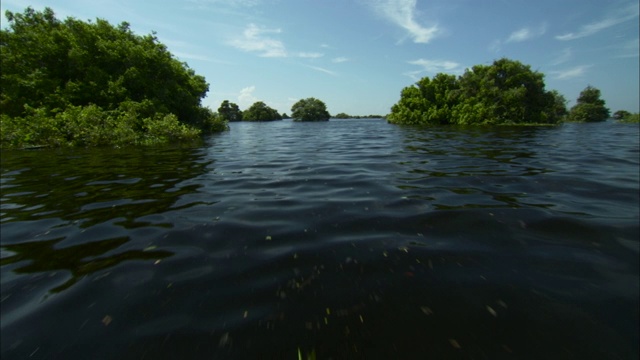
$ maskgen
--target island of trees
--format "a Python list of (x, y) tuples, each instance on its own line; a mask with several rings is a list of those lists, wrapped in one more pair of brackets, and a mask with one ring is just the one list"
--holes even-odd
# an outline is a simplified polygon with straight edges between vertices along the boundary
[(185, 64), (177, 60), (154, 35), (140, 36), (133, 34), (126, 22), (114, 27), (106, 21), (85, 22), (70, 18), (60, 22), (49, 7), (40, 13), (28, 7), (22, 14), (6, 11), (9, 28), (0, 32), (0, 46), (2, 59), (0, 103), (1, 147), (118, 145), (162, 143), (170, 141), (196, 139), (200, 134), (225, 130), (227, 125), (223, 118), (200, 104), (208, 90), (209, 84)]
[(458, 77), (449, 74), (439, 73), (432, 78), (424, 77), (413, 86), (402, 89), (400, 101), (393, 106), (388, 117), (389, 122), (399, 124), (441, 125), (449, 124), (464, 125), (499, 124), (554, 124), (559, 122), (566, 113), (566, 100), (556, 91), (546, 91), (542, 74), (519, 62), (503, 58), (490, 65), (476, 65)]
[[(235, 103), (224, 100), (219, 107), (218, 112), (222, 118), (228, 121), (271, 121), (291, 118), (286, 113), (281, 115), (274, 109), (265, 104), (264, 102), (258, 101), (251, 105), (247, 110), (241, 111)], [(330, 116), (327, 110), (324, 102), (315, 98), (307, 98), (297, 101), (291, 108), (292, 113), (291, 117), (295, 121), (325, 121), (329, 120)]]

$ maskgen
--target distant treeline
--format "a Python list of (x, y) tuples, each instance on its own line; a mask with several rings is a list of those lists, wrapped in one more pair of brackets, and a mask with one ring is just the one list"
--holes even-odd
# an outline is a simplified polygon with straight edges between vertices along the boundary
[(385, 118), (385, 116), (379, 115), (369, 115), (363, 116), (353, 115), (349, 115), (345, 113), (339, 113), (335, 115), (334, 114), (333, 118), (340, 119), (378, 119)]

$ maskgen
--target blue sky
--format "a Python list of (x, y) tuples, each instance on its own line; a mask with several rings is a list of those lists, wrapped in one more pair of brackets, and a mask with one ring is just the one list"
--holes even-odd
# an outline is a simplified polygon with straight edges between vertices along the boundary
[(432, 76), (439, 72), (462, 74), (466, 68), (505, 57), (520, 61), (545, 74), (546, 89), (556, 89), (572, 103), (588, 84), (598, 88), (611, 111), (622, 110), (639, 112), (639, 8), (637, 0), (276, 0), (38, 0), (29, 1), (2, 0), (2, 11), (22, 12), (27, 5), (39, 10), (50, 6), (60, 19), (70, 16), (83, 20), (103, 18), (115, 25), (126, 20), (137, 34), (144, 35), (153, 31), (177, 58), (186, 63), (210, 83), (210, 91), (202, 103), (216, 110), (225, 98), (246, 110), (254, 101), (261, 101), (283, 113), (290, 113), (291, 105), (301, 98), (315, 97), (325, 102), (330, 113), (346, 112), (353, 115), (386, 114), (399, 97), (400, 91), (425, 76)]

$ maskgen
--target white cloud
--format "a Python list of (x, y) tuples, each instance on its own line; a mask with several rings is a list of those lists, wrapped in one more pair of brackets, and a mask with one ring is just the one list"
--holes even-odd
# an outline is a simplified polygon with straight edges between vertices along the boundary
[(330, 60), (334, 63), (340, 63), (349, 61), (349, 59), (345, 57), (337, 57)]
[(257, 5), (261, 3), (261, 0), (188, 0), (187, 2), (191, 3), (197, 6), (201, 7), (209, 5), (214, 5), (218, 6), (223, 5), (228, 5), (236, 7), (252, 7)]
[(568, 61), (573, 57), (573, 53), (571, 48), (565, 48), (560, 55), (557, 56), (551, 63), (551, 65), (556, 66), (554, 65), (559, 65)]
[(304, 58), (319, 58), (324, 56), (324, 54), (323, 53), (307, 52), (300, 52), (296, 55), (299, 57)]
[(510, 35), (505, 42), (507, 43), (514, 42), (521, 42), (535, 38), (544, 35), (546, 32), (546, 28), (547, 28), (546, 24), (542, 24), (539, 28), (533, 28), (527, 27), (520, 29), (510, 34)]
[(375, 0), (373, 3), (374, 9), (384, 17), (399, 26), (408, 31), (410, 35), (415, 43), (428, 43), (440, 33), (440, 29), (437, 25), (423, 26), (416, 21), (416, 0)]
[(420, 59), (411, 61), (407, 63), (414, 65), (420, 66), (424, 69), (420, 70), (407, 72), (403, 74), (408, 76), (414, 80), (418, 80), (423, 76), (420, 76), (424, 73), (432, 74), (441, 73), (452, 73), (456, 74), (458, 73), (462, 73), (463, 69), (459, 63), (451, 61), (445, 60), (437, 60)]
[(460, 64), (456, 62), (445, 60), (435, 60), (420, 59), (416, 60), (410, 61), (408, 63), (419, 66), (423, 67), (425, 72), (429, 73), (450, 72), (460, 72), (462, 69)]
[(627, 7), (616, 10), (603, 19), (583, 26), (576, 32), (572, 32), (556, 36), (555, 39), (563, 41), (573, 40), (592, 35), (611, 27), (633, 19), (639, 16), (639, 5), (637, 1), (628, 5)]
[(626, 58), (639, 57), (639, 40), (637, 37), (636, 39), (627, 41), (627, 42), (623, 44), (620, 48), (622, 54), (617, 56), (619, 58)]
[(314, 70), (328, 74), (333, 76), (337, 75), (335, 72), (319, 67), (307, 65), (307, 67), (308, 67)]
[(585, 76), (587, 69), (593, 65), (581, 65), (572, 68), (558, 71), (551, 71), (550, 73), (555, 79), (560, 80), (565, 80)]
[(238, 96), (238, 103), (239, 107), (245, 109), (249, 107), (258, 100), (253, 94), (255, 90), (255, 86), (251, 85), (253, 86), (246, 87), (241, 90), (239, 95)]
[(273, 33), (277, 34), (281, 33), (281, 29), (273, 29), (261, 28), (254, 24), (249, 24), (243, 32), (242, 36), (230, 41), (229, 44), (241, 50), (248, 52), (258, 52), (263, 57), (286, 57), (287, 53), (284, 44), (280, 41), (264, 35)]

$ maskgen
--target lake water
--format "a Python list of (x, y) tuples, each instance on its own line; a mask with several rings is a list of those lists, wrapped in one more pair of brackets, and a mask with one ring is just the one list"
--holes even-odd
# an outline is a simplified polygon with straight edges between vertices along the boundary
[(230, 131), (207, 138), (202, 145), (114, 149), (3, 151), (1, 161), (1, 359), (308, 359), (432, 359), (450, 358), (471, 359), (637, 359), (639, 350), (639, 126), (613, 123), (569, 124), (554, 128), (441, 128), (419, 129), (393, 126), (382, 120), (336, 120), (318, 123), (232, 123)]

